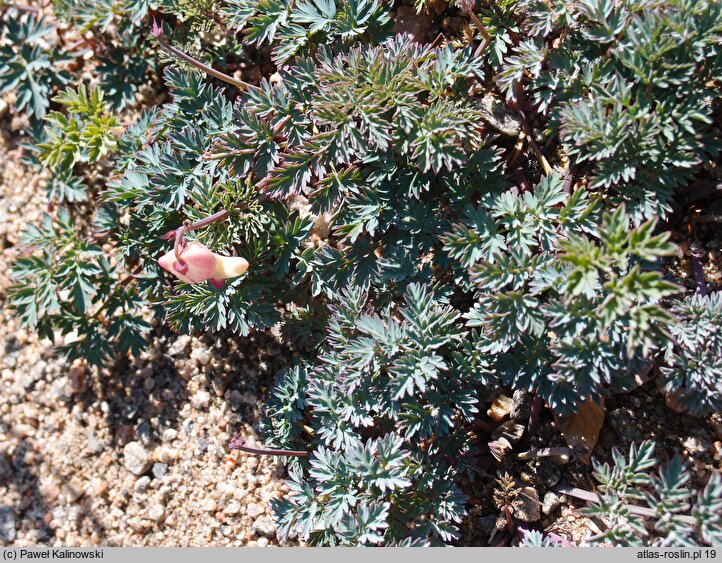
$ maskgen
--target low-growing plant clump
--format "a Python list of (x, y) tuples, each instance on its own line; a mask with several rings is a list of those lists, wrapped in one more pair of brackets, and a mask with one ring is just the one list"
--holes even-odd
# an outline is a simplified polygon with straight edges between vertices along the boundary
[[(230, 446), (281, 457), (288, 463), (290, 493), (274, 502), (279, 539), (295, 537), (311, 545), (440, 545), (458, 542), (476, 483), (513, 469), (511, 450), (534, 439), (545, 406), (558, 421), (603, 414), (587, 445), (567, 444), (565, 462), (589, 459), (604, 416), (603, 403), (652, 379), (671, 408), (703, 419), (722, 410), (722, 299), (712, 279), (711, 247), (722, 211), (719, 153), (722, 134), (722, 4), (713, 0), (517, 0), (414, 4), (419, 13), (449, 14), (466, 24), (430, 38), (399, 29), (394, 15), (405, 6), (377, 0), (203, 0), (199, 2), (128, 0), (56, 2), (54, 25), (27, 7), (0, 3), (0, 92), (12, 94), (28, 164), (45, 170), (51, 208), (40, 224), (28, 225), (22, 241), (26, 251), (15, 263), (11, 305), (23, 323), (58, 344), (59, 353), (100, 366), (145, 349), (153, 317), (178, 331), (211, 332), (229, 340), (280, 325), (280, 337), (299, 352), (297, 361), (276, 377), (260, 425), (267, 448), (248, 448), (239, 437)], [(679, 456), (651, 476), (654, 444), (649, 442), (594, 466), (600, 492), (584, 511), (608, 524), (605, 532), (586, 541), (617, 545), (720, 545), (722, 518), (718, 472), (697, 486)], [(521, 489), (508, 474), (495, 498), (504, 515), (502, 542), (554, 546), (559, 540), (520, 526), (514, 508)], [(529, 406), (515, 423), (484, 415), (490, 400), (505, 391)], [(691, 250), (679, 260), (680, 236)]]

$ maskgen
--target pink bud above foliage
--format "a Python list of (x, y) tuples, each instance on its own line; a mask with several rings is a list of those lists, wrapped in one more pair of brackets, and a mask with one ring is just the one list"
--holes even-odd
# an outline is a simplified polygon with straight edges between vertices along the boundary
[(171, 273), (181, 280), (190, 284), (210, 281), (213, 286), (219, 288), (224, 286), (224, 279), (238, 277), (247, 271), (249, 264), (244, 258), (224, 256), (215, 253), (201, 243), (189, 241), (180, 253), (182, 262), (178, 261), (174, 250), (171, 250), (158, 259), (158, 264), (167, 271)]
[(157, 39), (163, 36), (163, 30), (162, 26), (158, 24), (154, 17), (151, 32), (153, 36)]

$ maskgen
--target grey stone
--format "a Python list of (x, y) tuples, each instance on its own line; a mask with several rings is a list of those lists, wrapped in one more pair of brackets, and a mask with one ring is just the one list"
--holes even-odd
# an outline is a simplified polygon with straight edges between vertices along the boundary
[(560, 507), (562, 503), (560, 496), (552, 492), (547, 492), (544, 497), (542, 507), (542, 511), (545, 515), (549, 515)]
[(86, 429), (87, 443), (87, 449), (93, 453), (99, 453), (103, 450), (103, 446), (101, 442), (96, 438), (95, 434), (91, 428)]
[(523, 522), (530, 523), (538, 521), (541, 517), (540, 504), (537, 491), (531, 487), (524, 487), (514, 501), (514, 516)]
[(536, 476), (540, 484), (541, 484), (548, 488), (555, 486), (559, 481), (561, 477), (561, 468), (548, 460), (542, 460), (540, 463), (536, 471)]
[(141, 421), (137, 428), (136, 433), (141, 442), (146, 446), (150, 444), (152, 440), (152, 430), (150, 425), (145, 421)]
[(168, 467), (168, 464), (164, 463), (154, 463), (152, 469), (153, 476), (160, 479), (166, 475)]
[(239, 513), (241, 508), (240, 504), (237, 500), (233, 499), (223, 507), (223, 512), (230, 515), (234, 515)]
[(165, 517), (165, 508), (161, 505), (153, 505), (148, 512), (148, 517), (153, 520), (157, 522), (162, 521)]
[(150, 477), (146, 476), (143, 476), (136, 480), (134, 487), (135, 492), (140, 494), (145, 493), (148, 489), (150, 485), (151, 481)]
[(0, 540), (8, 544), (14, 541), (16, 536), (16, 532), (15, 515), (12, 507), (5, 505), (0, 505)]
[(640, 441), (643, 437), (639, 424), (635, 420), (634, 414), (627, 408), (619, 408), (608, 413), (607, 417), (610, 425), (620, 439), (628, 441)]
[(141, 475), (147, 471), (150, 467), (151, 463), (149, 454), (141, 444), (137, 442), (129, 442), (124, 448), (124, 465), (128, 471), (135, 475)]
[(201, 508), (203, 511), (210, 512), (215, 512), (217, 508), (217, 503), (214, 499), (210, 498), (206, 498), (201, 504)]
[(20, 383), (23, 388), (27, 391), (31, 389), (36, 382), (40, 380), (43, 376), (44, 370), (46, 363), (45, 362), (41, 362), (31, 368), (26, 375), (25, 375), (20, 379)]
[(505, 103), (489, 93), (488, 94), (478, 102), (478, 107), (481, 117), (484, 121), (503, 134), (512, 137), (517, 137), (522, 130), (520, 119), (513, 112), (506, 108)]
[(69, 389), (67, 378), (63, 377), (60, 377), (52, 381), (50, 393), (53, 398), (59, 402), (65, 401), (69, 399), (71, 395)]
[(83, 485), (81, 481), (76, 478), (72, 478), (69, 482), (64, 485), (64, 491), (69, 502), (73, 503), (83, 496), (84, 492)]
[(193, 426), (194, 428), (194, 423), (192, 419), (188, 418), (182, 422), (182, 424), (181, 429), (184, 435), (188, 436), (192, 434)]
[(206, 390), (201, 390), (194, 394), (191, 399), (191, 403), (193, 407), (197, 409), (201, 409), (207, 407), (210, 401), (210, 395)]
[(186, 356), (191, 342), (191, 337), (187, 335), (182, 335), (177, 337), (168, 350), (168, 354), (171, 356)]
[(255, 520), (253, 524), (253, 530), (255, 534), (268, 537), (274, 537), (276, 532), (276, 528), (273, 521), (271, 517), (266, 515), (262, 515)]

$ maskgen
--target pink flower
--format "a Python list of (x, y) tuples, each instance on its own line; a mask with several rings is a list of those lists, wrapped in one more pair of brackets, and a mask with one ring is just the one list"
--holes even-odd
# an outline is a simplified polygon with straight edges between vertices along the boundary
[(157, 39), (163, 36), (163, 30), (162, 25), (158, 24), (155, 18), (154, 17), (151, 32), (153, 36)]
[(190, 284), (210, 281), (213, 286), (217, 288), (223, 287), (225, 279), (238, 277), (247, 271), (249, 264), (244, 258), (224, 256), (215, 253), (201, 243), (195, 242), (188, 242), (180, 252), (180, 262), (176, 256), (175, 251), (171, 250), (158, 259), (158, 264), (181, 280)]

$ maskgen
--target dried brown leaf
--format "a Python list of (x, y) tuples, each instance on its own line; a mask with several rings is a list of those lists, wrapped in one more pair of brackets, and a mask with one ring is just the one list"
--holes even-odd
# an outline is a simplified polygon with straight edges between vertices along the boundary
[(600, 403), (596, 403), (590, 399), (580, 405), (577, 413), (563, 417), (554, 416), (557, 427), (563, 436), (569, 447), (580, 450), (584, 448), (585, 452), (578, 457), (587, 465), (591, 462), (592, 451), (597, 442), (605, 417), (604, 399)]

